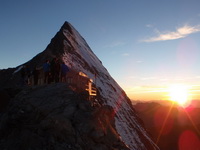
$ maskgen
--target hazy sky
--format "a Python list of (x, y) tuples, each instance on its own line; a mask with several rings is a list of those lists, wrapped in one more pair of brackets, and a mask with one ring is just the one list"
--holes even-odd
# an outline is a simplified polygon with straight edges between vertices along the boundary
[(0, 69), (4, 68), (15, 67), (27, 61), (46, 48), (50, 41), (65, 21), (69, 21), (79, 32), (85, 39), (94, 52), (108, 70), (113, 78), (117, 81), (132, 99), (164, 99), (166, 87), (172, 84), (186, 84), (191, 86), (191, 94), (194, 98), (198, 98), (198, 94), (200, 87), (200, 8), (200, 0), (56, 0), (36, 0), (32, 1), (22, 0), (1, 0), (0, 5)]

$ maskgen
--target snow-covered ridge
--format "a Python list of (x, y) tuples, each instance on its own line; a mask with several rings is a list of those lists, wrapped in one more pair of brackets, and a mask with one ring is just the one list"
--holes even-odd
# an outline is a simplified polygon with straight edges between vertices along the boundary
[[(115, 115), (115, 122), (116, 128), (123, 141), (128, 145), (131, 150), (147, 150), (147, 148), (143, 141), (144, 139), (153, 145), (154, 149), (159, 149), (150, 138), (144, 129), (137, 120), (137, 118), (134, 113), (130, 101), (127, 97), (125, 93), (122, 89), (117, 83), (110, 75), (106, 68), (102, 64), (100, 60), (97, 57), (92, 51), (86, 42), (78, 32), (69, 23), (67, 28), (63, 28), (62, 32), (66, 39), (63, 41), (65, 52), (63, 55), (63, 59), (68, 65), (77, 70), (85, 73), (91, 78), (95, 81), (96, 85), (100, 92), (100, 94), (104, 100), (104, 104), (112, 106), (115, 110), (116, 114)], [(75, 50), (71, 54), (68, 50), (69, 48)], [(139, 133), (143, 133), (143, 138), (138, 134)], [(95, 78), (95, 73), (96, 75), (96, 81)]]

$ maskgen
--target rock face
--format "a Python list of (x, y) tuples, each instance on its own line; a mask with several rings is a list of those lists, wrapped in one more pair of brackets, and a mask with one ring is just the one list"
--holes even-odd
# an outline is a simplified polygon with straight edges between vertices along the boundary
[(14, 99), (12, 99), (8, 108), (4, 113), (1, 113), (0, 120), (0, 149), (14, 149), (18, 150), (37, 149), (41, 150), (46, 149), (67, 150), (65, 149), (74, 150), (120, 150), (128, 150), (128, 149), (119, 137), (115, 129), (114, 118), (113, 114), (114, 110), (109, 106), (104, 106), (97, 108), (91, 107), (91, 102), (82, 98), (82, 96), (75, 93), (68, 88), (66, 84), (59, 83), (55, 84), (26, 88), (19, 93)]
[[(125, 93), (121, 88), (110, 75), (102, 63), (96, 56), (92, 51), (86, 42), (71, 24), (65, 22), (61, 28), (44, 51), (36, 56), (31, 60), (25, 64), (29, 66), (40, 66), (44, 63), (46, 59), (58, 58), (63, 61), (72, 69), (78, 72), (80, 71), (86, 74), (89, 78), (93, 80), (98, 92), (97, 99), (102, 105), (108, 107), (109, 105), (109, 110), (113, 109), (114, 122), (113, 120), (114, 125), (112, 128), (116, 133), (116, 135), (119, 135), (118, 139), (120, 139), (132, 150), (154, 150), (158, 149), (158, 148), (151, 139), (142, 125), (133, 108), (130, 100)], [(21, 66), (7, 70), (0, 70), (0, 82), (1, 88), (5, 88), (16, 87), (18, 86), (17, 82), (19, 82), (19, 71)], [(102, 130), (98, 132), (90, 135), (95, 137), (101, 139)], [(87, 140), (84, 142), (82, 143), (87, 143)], [(103, 121), (106, 122), (107, 118)], [(75, 140), (81, 140), (80, 138)], [(102, 149), (99, 145), (99, 149)], [(51, 100), (51, 97), (48, 98)]]

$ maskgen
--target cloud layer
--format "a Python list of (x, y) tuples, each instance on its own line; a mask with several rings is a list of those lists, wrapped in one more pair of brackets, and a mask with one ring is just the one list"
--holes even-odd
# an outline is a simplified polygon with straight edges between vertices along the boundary
[(149, 39), (141, 40), (144, 42), (153, 42), (160, 41), (173, 40), (183, 38), (191, 34), (198, 32), (200, 32), (200, 25), (196, 26), (183, 25), (185, 26), (181, 27), (180, 27), (175, 30), (177, 31), (171, 32), (173, 31), (163, 32), (158, 31), (157, 34), (158, 34), (157, 36), (148, 38)]

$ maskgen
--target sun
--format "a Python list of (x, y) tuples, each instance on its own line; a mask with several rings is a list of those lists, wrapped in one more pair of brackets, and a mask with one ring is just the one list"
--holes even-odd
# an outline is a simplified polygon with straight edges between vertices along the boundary
[(181, 106), (185, 106), (188, 102), (189, 88), (189, 87), (185, 85), (181, 85), (178, 84), (174, 85), (169, 86), (168, 90), (170, 99), (170, 100), (175, 102)]

